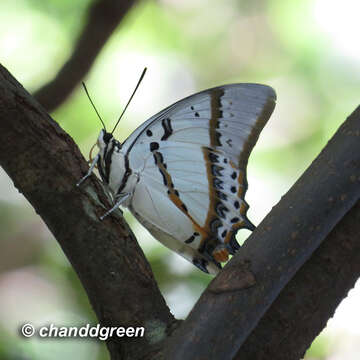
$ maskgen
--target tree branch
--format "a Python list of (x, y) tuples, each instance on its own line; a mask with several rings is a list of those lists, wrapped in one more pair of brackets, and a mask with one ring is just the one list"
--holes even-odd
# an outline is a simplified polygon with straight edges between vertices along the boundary
[(98, 219), (110, 205), (100, 181), (93, 175), (79, 188), (74, 185), (86, 173), (88, 166), (75, 143), (7, 71), (0, 64), (0, 164), (12, 179), (16, 187), (28, 200), (47, 225), (59, 243), (78, 275), (88, 295), (98, 319), (103, 326), (144, 326), (146, 336), (135, 340), (131, 338), (110, 339), (107, 344), (113, 359), (144, 359), (156, 352), (174, 322), (173, 318), (155, 282), (151, 269), (131, 231), (118, 210), (102, 222)]
[[(245, 243), (241, 249), (210, 284), (199, 300), (186, 320), (169, 340), (164, 358), (181, 359), (233, 359), (243, 343), (285, 286), (299, 269), (309, 258), (335, 226), (356, 203), (360, 197), (360, 106), (340, 128), (321, 153), (296, 183), (266, 217)], [(308, 337), (304, 337), (304, 344), (298, 344), (300, 352), (307, 348), (312, 336), (319, 331), (319, 326)], [(312, 273), (306, 272), (306, 282), (312, 277)], [(358, 238), (358, 233), (354, 233), (350, 236)], [(326, 314), (329, 318), (333, 312)]]
[(89, 71), (97, 56), (110, 36), (126, 14), (136, 2), (135, 0), (97, 0), (90, 4), (88, 11), (88, 21), (83, 31), (76, 44), (71, 56), (58, 73), (55, 78), (36, 92), (34, 96), (45, 108), (48, 112), (52, 112), (56, 108), (63, 103)]
[(242, 346), (236, 357), (239, 360), (262, 360), (275, 359), (279, 360), (300, 359), (315, 338), (326, 325), (328, 319), (332, 316), (340, 302), (354, 285), (360, 274), (360, 200), (356, 205), (346, 214), (312, 256), (283, 290)]

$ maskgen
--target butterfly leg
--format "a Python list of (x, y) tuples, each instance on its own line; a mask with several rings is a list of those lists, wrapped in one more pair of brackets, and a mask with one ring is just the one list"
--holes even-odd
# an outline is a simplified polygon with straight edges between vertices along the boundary
[(81, 183), (85, 180), (91, 175), (94, 168), (100, 156), (100, 154), (97, 154), (92, 162), (90, 167), (86, 175), (82, 178), (80, 180), (76, 185), (76, 186), (80, 186)]
[(103, 215), (100, 218), (101, 221), (107, 216), (115, 210), (124, 202), (128, 199), (131, 194), (132, 193), (126, 193), (117, 200), (114, 206)]

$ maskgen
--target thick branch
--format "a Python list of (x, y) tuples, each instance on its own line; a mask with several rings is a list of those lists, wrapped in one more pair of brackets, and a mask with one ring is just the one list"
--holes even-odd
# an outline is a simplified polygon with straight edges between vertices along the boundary
[[(180, 359), (233, 359), (240, 347), (287, 283), (307, 260), (335, 226), (356, 203), (360, 197), (360, 106), (340, 128), (321, 153), (297, 182), (273, 209), (249, 238), (241, 250), (226, 266), (222, 272), (215, 278), (201, 297), (186, 320), (169, 341), (165, 358)], [(307, 273), (307, 278), (311, 278), (312, 273)], [(299, 344), (300, 349), (304, 349), (304, 344)], [(310, 343), (308, 338), (305, 347)], [(358, 237), (358, 232), (352, 235)]]
[(0, 164), (12, 179), (16, 187), (28, 200), (47, 225), (58, 241), (73, 266), (85, 288), (96, 314), (102, 325), (121, 326), (146, 326), (146, 337), (137, 339), (129, 338), (112, 339), (107, 342), (113, 359), (142, 359), (157, 350), (167, 331), (174, 321), (158, 288), (149, 265), (129, 228), (118, 211), (101, 222), (99, 218), (110, 206), (100, 182), (93, 176), (79, 188), (74, 185), (88, 169), (86, 162), (73, 141), (47, 114), (43, 108), (34, 100), (29, 95), (13, 77), (0, 64)]
[(49, 113), (64, 102), (71, 93), (89, 71), (97, 56), (110, 36), (126, 14), (136, 2), (135, 0), (95, 0), (88, 10), (88, 21), (80, 37), (76, 44), (71, 56), (53, 80), (37, 91), (34, 96), (46, 109)]
[(355, 205), (334, 228), (326, 239), (283, 290), (242, 346), (236, 357), (239, 360), (262, 360), (275, 359), (279, 360), (300, 359), (314, 339), (326, 325), (329, 318), (335, 311), (340, 302), (354, 285), (360, 274), (360, 201)]

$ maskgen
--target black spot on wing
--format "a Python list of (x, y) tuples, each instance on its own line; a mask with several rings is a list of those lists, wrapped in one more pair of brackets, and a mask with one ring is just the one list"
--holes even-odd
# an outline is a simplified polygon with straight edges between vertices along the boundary
[(214, 188), (220, 190), (224, 190), (223, 185), (223, 181), (219, 179), (214, 177), (213, 180), (213, 184)]
[(211, 152), (209, 152), (209, 160), (213, 163), (218, 163), (219, 161), (219, 157), (218, 155)]
[(214, 219), (210, 222), (210, 229), (211, 233), (215, 235), (216, 233), (217, 235), (217, 229), (222, 226), (222, 223), (220, 219), (216, 218)]
[(121, 183), (117, 191), (117, 194), (120, 194), (123, 190), (125, 187), (127, 183), (128, 178), (129, 178), (132, 173), (132, 171), (129, 165), (129, 159), (127, 153), (125, 156), (125, 173)]
[(222, 108), (221, 99), (224, 94), (224, 90), (220, 88), (212, 90), (210, 94), (211, 98), (210, 104), (211, 114), (209, 124), (209, 128), (210, 142), (211, 146), (216, 147), (221, 145), (220, 139), (221, 135), (218, 131), (215, 130), (219, 128), (219, 119), (223, 117), (223, 113), (221, 109)]
[(211, 171), (213, 176), (222, 176), (222, 175), (221, 171), (225, 169), (224, 168), (220, 166), (216, 165), (212, 164), (214, 165), (211, 165)]
[(193, 235), (191, 235), (186, 241), (185, 239), (185, 243), (189, 244), (193, 242), (195, 240), (195, 236)]
[(161, 139), (162, 140), (166, 140), (173, 132), (172, 125), (171, 127), (171, 122), (170, 118), (165, 118), (167, 119), (162, 119), (161, 123), (164, 130), (164, 134)]
[(150, 151), (154, 151), (159, 149), (159, 144), (156, 142), (151, 142), (150, 145)]
[(225, 201), (227, 200), (227, 195), (224, 193), (220, 191), (216, 191), (217, 197), (222, 200), (226, 200)]
[(156, 152), (153, 153), (154, 163), (158, 166), (160, 174), (162, 175), (164, 185), (167, 186), (168, 186), (168, 182), (167, 177), (163, 170), (159, 165), (161, 165), (166, 169), (163, 158), (163, 156), (161, 153), (156, 151)]
[(216, 206), (215, 207), (216, 214), (220, 217), (224, 219), (226, 218), (225, 212), (229, 212), (228, 208), (221, 202), (217, 202)]
[(215, 132), (216, 144), (214, 145), (218, 146), (222, 146), (222, 143), (220, 141), (221, 136), (222, 136), (220, 132), (217, 131)]

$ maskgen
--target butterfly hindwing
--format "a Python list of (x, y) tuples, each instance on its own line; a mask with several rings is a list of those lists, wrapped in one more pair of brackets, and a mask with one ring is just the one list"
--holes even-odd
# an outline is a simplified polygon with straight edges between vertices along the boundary
[(191, 96), (178, 102), (151, 118), (137, 129), (121, 146), (126, 154), (132, 171), (138, 174), (138, 179), (129, 208), (140, 221), (161, 241), (167, 246), (175, 250), (203, 270), (214, 272), (222, 261), (226, 261), (229, 253), (233, 254), (239, 247), (234, 237), (239, 228), (255, 228), (246, 217), (248, 206), (244, 199), (247, 187), (246, 174), (246, 167), (249, 155), (263, 127), (273, 111), (276, 97), (272, 87), (256, 84), (235, 84), (213, 88)]

